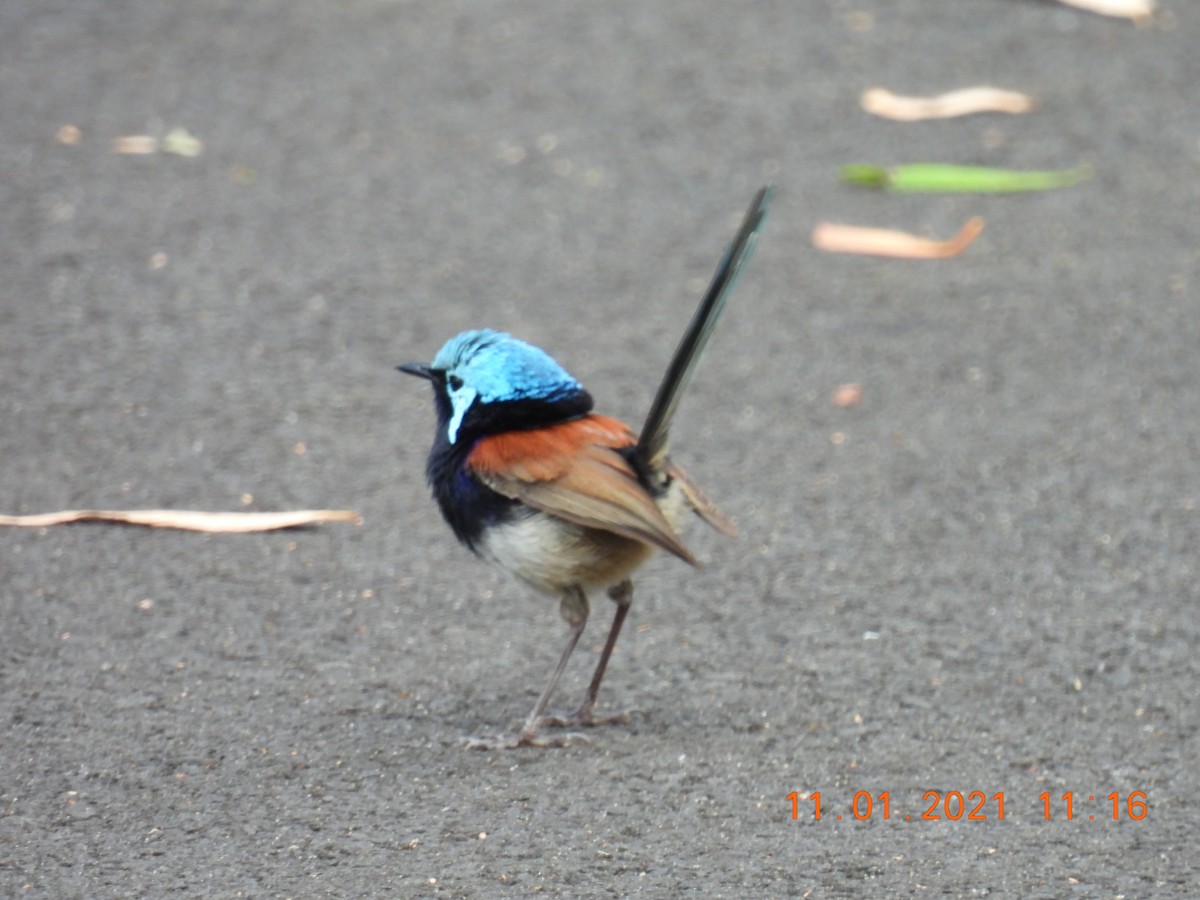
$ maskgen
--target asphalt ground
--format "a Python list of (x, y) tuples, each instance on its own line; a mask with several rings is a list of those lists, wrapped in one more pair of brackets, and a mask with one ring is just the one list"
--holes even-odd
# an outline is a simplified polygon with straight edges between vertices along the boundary
[[(1177, 0), (1143, 28), (1033, 0), (686, 3), (127, 2), (6, 0), (0, 7), (0, 513), (74, 508), (358, 509), (365, 524), (217, 537), (98, 524), (0, 532), (0, 895), (16, 897), (751, 896), (1184, 897), (1200, 895), (1200, 633), (1196, 558), (1200, 543), (1198, 9)], [(677, 460), (741, 526), (736, 543), (697, 525), (686, 538), (707, 566), (695, 572), (666, 557), (645, 568), (600, 704), (644, 713), (565, 749), (471, 752), (460, 737), (515, 729), (537, 695), (566, 634), (556, 610), (458, 548), (428, 497), (421, 469), (434, 426), (426, 387), (393, 371), (465, 327), (501, 327), (545, 347), (587, 384), (602, 411), (640, 422), (672, 348), (754, 189), (770, 180), (779, 191), (759, 248), (708, 351), (673, 434)], [(895, 196), (837, 184), (838, 164), (939, 161), (1037, 169), (1092, 165), (1094, 178), (1071, 189), (1016, 196)], [(954, 261), (904, 262), (825, 254), (810, 247), (810, 230), (821, 219), (948, 236), (973, 214), (987, 220), (982, 238)], [(1035, 113), (920, 124), (887, 123), (858, 109), (864, 87), (928, 94), (984, 82), (1038, 97)], [(181, 127), (204, 143), (200, 156), (114, 153), (114, 139)], [(582, 691), (610, 616), (603, 597), (559, 698), (567, 708)], [(861, 403), (841, 408), (830, 397), (842, 383), (861, 384)]]

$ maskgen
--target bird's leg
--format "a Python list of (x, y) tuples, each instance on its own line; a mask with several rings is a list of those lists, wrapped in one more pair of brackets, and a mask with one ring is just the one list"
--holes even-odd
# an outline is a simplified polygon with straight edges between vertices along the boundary
[(491, 750), (524, 746), (543, 747), (562, 747), (574, 740), (587, 740), (580, 734), (562, 734), (552, 738), (539, 738), (540, 728), (548, 722), (545, 712), (562, 674), (586, 626), (589, 610), (586, 594), (577, 585), (563, 594), (560, 610), (570, 626), (567, 643), (546, 687), (528, 717), (520, 733), (514, 737), (504, 738), (465, 738), (464, 742), (469, 749)]
[(528, 717), (513, 746), (563, 746), (568, 736), (547, 741), (538, 738), (547, 707), (559, 680), (586, 626), (589, 610), (587, 598), (582, 589), (576, 586), (566, 591), (561, 602), (561, 612), (570, 625), (568, 641), (546, 687)]
[(572, 718), (577, 722), (584, 725), (607, 724), (617, 724), (629, 722), (628, 716), (623, 714), (606, 718), (602, 721), (597, 721), (593, 714), (594, 705), (610, 658), (631, 605), (633, 589), (631, 580), (627, 579), (610, 589), (609, 595), (617, 605), (613, 620), (603, 649), (583, 702)]
[(546, 724), (569, 726), (577, 725), (590, 726), (605, 724), (627, 724), (630, 720), (628, 714), (620, 714), (597, 718), (593, 711), (600, 686), (623, 624), (631, 605), (633, 589), (632, 582), (626, 579), (609, 590), (609, 595), (618, 606), (599, 660), (583, 702), (577, 711), (567, 719), (547, 719)]

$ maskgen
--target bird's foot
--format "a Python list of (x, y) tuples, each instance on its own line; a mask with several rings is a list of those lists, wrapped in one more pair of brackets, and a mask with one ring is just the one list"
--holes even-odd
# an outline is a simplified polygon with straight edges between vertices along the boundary
[(565, 732), (549, 736), (543, 736), (539, 733), (541, 724), (547, 724), (544, 719), (534, 728), (525, 727), (518, 735), (486, 737), (469, 737), (461, 739), (467, 749), (491, 751), (530, 747), (542, 749), (564, 748), (579, 743), (589, 743), (587, 736), (577, 732)]
[(551, 716), (544, 717), (541, 724), (557, 728), (590, 727), (613, 725), (625, 725), (630, 724), (635, 716), (646, 717), (645, 711), (639, 710), (633, 710), (626, 712), (600, 716), (596, 715), (590, 707), (582, 707), (573, 714), (567, 717)]

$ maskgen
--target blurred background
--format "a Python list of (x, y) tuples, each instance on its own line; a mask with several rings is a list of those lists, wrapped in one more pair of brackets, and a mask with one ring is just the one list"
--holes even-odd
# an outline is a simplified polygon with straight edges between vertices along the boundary
[[(266, 535), (207, 536), (96, 525), (0, 532), (0, 884), (13, 896), (466, 896), (519, 893), (859, 896), (923, 892), (1188, 896), (1195, 894), (1200, 396), (1196, 385), (1200, 36), (1191, 5), (1169, 2), (1141, 25), (1035, 0), (764, 3), (320, 2), (191, 3), (8, 0), (0, 8), (0, 513), (77, 508), (357, 509), (365, 522)], [(754, 190), (769, 181), (779, 189), (770, 220), (673, 430), (677, 458), (743, 530), (738, 543), (696, 528), (687, 540), (709, 565), (694, 574), (665, 559), (647, 568), (601, 702), (648, 716), (560, 753), (467, 754), (462, 735), (512, 728), (532, 702), (563, 636), (556, 610), (457, 548), (422, 483), (434, 418), (427, 390), (393, 371), (466, 327), (498, 327), (544, 347), (587, 385), (601, 411), (640, 423), (674, 345)], [(839, 165), (941, 162), (1042, 170), (1090, 165), (1094, 177), (1072, 188), (1016, 196), (888, 194), (838, 183)], [(988, 83), (1033, 95), (1035, 111), (902, 125), (864, 113), (858, 99), (869, 86), (925, 95)], [(818, 221), (842, 222), (947, 237), (978, 214), (986, 230), (959, 258), (916, 262), (821, 253), (809, 241)], [(853, 822), (847, 807), (856, 790), (891, 791), (895, 809), (920, 814), (924, 790), (1008, 792), (1005, 822)], [(1082, 797), (1148, 791), (1150, 819), (1114, 821)], [(847, 821), (791, 821), (791, 791), (818, 791)], [(1046, 821), (1038, 795), (1078, 792), (1077, 822)], [(598, 599), (585, 656), (602, 640), (610, 609)], [(584, 685), (590, 657), (567, 673), (564, 703)], [(845, 384), (862, 390), (854, 404), (833, 402)]]

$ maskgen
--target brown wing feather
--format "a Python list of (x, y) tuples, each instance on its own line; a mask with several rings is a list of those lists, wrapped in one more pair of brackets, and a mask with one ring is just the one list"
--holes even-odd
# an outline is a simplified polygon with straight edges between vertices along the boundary
[(667, 470), (670, 476), (678, 482), (685, 496), (697, 514), (714, 528), (729, 537), (736, 538), (738, 533), (735, 523), (700, 489), (680, 467), (673, 463), (668, 463)]
[(468, 456), (468, 465), (478, 478), (497, 492), (577, 524), (601, 529), (660, 547), (690, 563), (696, 562), (618, 449), (634, 445), (636, 438), (628, 427), (614, 419), (591, 415), (544, 428), (502, 434), (482, 439)]

